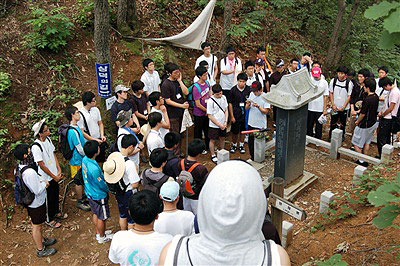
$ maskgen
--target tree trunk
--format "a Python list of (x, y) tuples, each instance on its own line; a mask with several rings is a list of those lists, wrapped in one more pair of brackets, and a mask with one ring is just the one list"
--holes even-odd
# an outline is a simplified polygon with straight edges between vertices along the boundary
[(221, 45), (220, 50), (222, 50), (224, 51), (226, 47), (230, 44), (231, 40), (230, 35), (227, 34), (231, 26), (232, 22), (232, 17), (233, 1), (235, 0), (225, 0), (224, 5), (224, 26), (222, 34)]
[(343, 46), (348, 34), (349, 34), (354, 16), (355, 16), (360, 3), (360, 0), (355, 0), (351, 11), (347, 19), (346, 25), (344, 30), (339, 41), (337, 45), (337, 50), (334, 57), (333, 64), (331, 65), (335, 66), (338, 64), (342, 56), (341, 55), (341, 51), (342, 53)]
[(110, 53), (110, 34), (109, 13), (109, 9), (108, 0), (94, 0), (94, 11), (95, 15), (94, 32), (94, 40), (96, 56), (96, 62), (102, 64), (109, 63), (111, 62)]
[(333, 65), (333, 59), (334, 59), (337, 48), (337, 44), (341, 27), (342, 29), (343, 16), (345, 12), (346, 3), (345, 0), (338, 0), (338, 12), (335, 25), (333, 31), (330, 41), (326, 62), (327, 70), (329, 71), (332, 69)]
[(118, 30), (124, 35), (131, 35), (133, 34), (131, 29), (137, 30), (137, 22), (136, 5), (136, 1), (134, 0), (119, 0), (118, 2), (117, 23)]
[(128, 0), (128, 4), (127, 21), (128, 24), (134, 32), (139, 30), (138, 23), (137, 8), (136, 4), (136, 0), (130, 0), (129, 2)]

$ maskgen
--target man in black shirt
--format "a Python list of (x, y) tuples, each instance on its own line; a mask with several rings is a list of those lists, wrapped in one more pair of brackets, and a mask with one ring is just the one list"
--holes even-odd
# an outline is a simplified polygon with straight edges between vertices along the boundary
[[(269, 80), (269, 85), (270, 87), (273, 85), (277, 85), (283, 76), (283, 75), (288, 74), (288, 73), (284, 66), (284, 60), (280, 59), (278, 59), (275, 61), (276, 65), (276, 70), (271, 76)], [(274, 128), (275, 126), (276, 120), (276, 116), (277, 110), (275, 106), (273, 106), (273, 114)]]
[(368, 94), (366, 92), (364, 83), (367, 78), (369, 77), (370, 73), (368, 69), (362, 69), (358, 71), (358, 82), (355, 86), (353, 81), (353, 88), (352, 93), (350, 99), (350, 119), (349, 128), (348, 132), (353, 133), (355, 126), (356, 117), (360, 112), (360, 107), (362, 102)]
[[(377, 119), (377, 112), (379, 101), (379, 97), (375, 94), (376, 84), (375, 80), (372, 78), (367, 78), (364, 82), (364, 88), (367, 95), (362, 102), (362, 105), (357, 119), (355, 123), (356, 127), (353, 134), (352, 143), (355, 147), (355, 151), (360, 152), (358, 153), (368, 154), (369, 148), (372, 138), (373, 134), (375, 130), (378, 126)], [(364, 166), (368, 166), (368, 163), (357, 159), (356, 163)]]
[[(237, 144), (238, 136), (241, 131), (245, 131), (245, 105), (246, 101), (250, 94), (250, 87), (245, 84), (248, 78), (245, 73), (241, 73), (237, 76), (238, 84), (231, 89), (228, 99), (229, 107), (229, 112), (230, 118), (232, 122), (231, 128), (232, 136), (232, 146), (230, 152), (235, 153), (237, 149)], [(240, 144), (239, 149), (241, 154), (245, 154), (244, 141), (244, 135), (240, 134)]]

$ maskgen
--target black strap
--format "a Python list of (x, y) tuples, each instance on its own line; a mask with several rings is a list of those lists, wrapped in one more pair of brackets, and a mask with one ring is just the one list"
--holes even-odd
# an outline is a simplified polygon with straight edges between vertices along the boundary
[(43, 149), (40, 143), (36, 142), (33, 142), (32, 147), (34, 146), (38, 146), (40, 149), (43, 154)]
[(222, 108), (216, 101), (213, 97), (209, 97), (214, 101), (215, 105), (216, 103), (217, 105), (224, 114), (225, 112)]
[(142, 174), (143, 178), (145, 179), (148, 184), (154, 186), (159, 189), (164, 182), (170, 177), (164, 174), (164, 176), (160, 179), (157, 181), (153, 180), (146, 176), (146, 174), (145, 174), (147, 170), (151, 170), (149, 169), (145, 169)]
[(178, 262), (178, 256), (179, 252), (182, 242), (185, 237), (186, 236), (182, 236), (179, 240), (176, 247), (174, 255), (173, 264), (173, 266), (177, 266), (178, 265), (177, 260)]
[(211, 75), (213, 75), (214, 71), (214, 55), (211, 54), (212, 58), (211, 72)]
[(266, 255), (267, 253), (267, 264), (265, 265), (272, 265), (271, 247), (269, 240), (265, 240), (263, 241), (264, 247), (264, 255), (263, 260), (261, 264), (262, 265), (264, 265)]
[(85, 117), (81, 111), (79, 111), (79, 112), (83, 118), (84, 124), (84, 125), (86, 128), (87, 129), (86, 132), (88, 135), (91, 135), (89, 129), (86, 118)]
[(187, 238), (186, 247), (188, 257), (190, 265), (193, 266), (193, 263), (192, 263), (189, 251), (189, 242), (190, 238)]

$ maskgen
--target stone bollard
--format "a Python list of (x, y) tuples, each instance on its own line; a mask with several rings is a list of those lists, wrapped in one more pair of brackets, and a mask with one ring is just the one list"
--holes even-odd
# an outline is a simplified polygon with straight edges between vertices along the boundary
[(260, 139), (255, 137), (254, 140), (254, 161), (260, 163), (264, 161), (265, 159), (265, 155), (266, 141), (264, 137)]
[(217, 151), (217, 158), (218, 160), (217, 164), (220, 164), (221, 163), (229, 160), (229, 151), (228, 151), (224, 149)]
[(282, 245), (284, 248), (287, 248), (290, 244), (292, 240), (293, 236), (293, 224), (287, 221), (283, 221), (282, 224), (282, 235), (281, 239)]
[(353, 184), (358, 182), (360, 181), (360, 177), (364, 174), (367, 169), (366, 167), (360, 165), (354, 168), (353, 183)]
[(330, 157), (331, 158), (336, 159), (340, 158), (339, 157), (338, 149), (342, 146), (342, 143), (343, 131), (339, 129), (334, 129), (332, 132), (331, 138)]
[(321, 195), (320, 200), (320, 207), (319, 212), (322, 213), (326, 213), (328, 211), (329, 205), (332, 202), (335, 195), (335, 194), (331, 193), (333, 192), (328, 191), (324, 191)]
[(386, 144), (382, 147), (381, 162), (385, 164), (389, 163), (392, 160), (392, 156), (394, 151), (394, 147), (392, 145)]

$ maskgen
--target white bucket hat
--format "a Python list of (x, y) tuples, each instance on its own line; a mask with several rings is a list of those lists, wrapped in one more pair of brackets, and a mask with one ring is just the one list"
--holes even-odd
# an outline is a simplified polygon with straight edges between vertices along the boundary
[(36, 137), (39, 133), (40, 129), (45, 121), (45, 118), (43, 118), (43, 119), (33, 125), (32, 130), (34, 133), (34, 137)]

